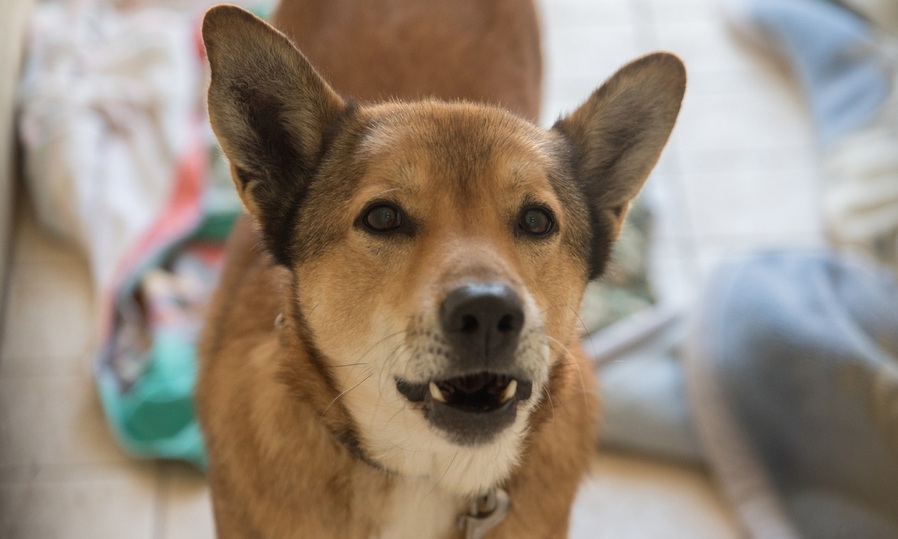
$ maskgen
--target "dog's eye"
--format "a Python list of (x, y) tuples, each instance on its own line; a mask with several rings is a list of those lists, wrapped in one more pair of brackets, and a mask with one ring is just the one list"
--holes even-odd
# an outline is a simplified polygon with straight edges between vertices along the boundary
[(539, 207), (530, 207), (524, 209), (521, 213), (518, 219), (518, 226), (525, 234), (533, 236), (544, 236), (551, 232), (554, 226), (554, 222), (551, 213), (546, 209)]
[(399, 228), (402, 224), (403, 219), (402, 214), (398, 209), (390, 205), (384, 204), (378, 204), (368, 209), (363, 216), (363, 221), (366, 227), (371, 231), (380, 233), (387, 232)]

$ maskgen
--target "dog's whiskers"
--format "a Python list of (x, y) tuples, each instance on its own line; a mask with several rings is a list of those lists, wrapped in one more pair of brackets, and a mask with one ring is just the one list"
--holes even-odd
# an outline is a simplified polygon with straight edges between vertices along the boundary
[(386, 335), (373, 344), (364, 352), (360, 355), (360, 360), (365, 358), (371, 353), (379, 346), (383, 344), (390, 339), (400, 336), (404, 335), (405, 331), (404, 330), (400, 330), (390, 334)]
[[(391, 363), (407, 344), (401, 342), (387, 357), (380, 371), (377, 385), (378, 391), (378, 399), (372, 412), (369, 424), (369, 429), (373, 429), (380, 403), (384, 400), (383, 392), (384, 384), (384, 378), (390, 371), (389, 367)], [(408, 407), (403, 404), (400, 408), (383, 426), (386, 426), (400, 413)]]
[[(584, 406), (589, 407), (586, 388), (582, 372), (580, 368), (573, 368), (577, 375), (581, 389), (580, 393), (583, 394), (584, 402)], [(556, 339), (548, 335), (544, 335), (549, 345), (553, 342), (563, 349), (565, 359), (575, 357), (572, 351), (565, 345)], [(572, 360), (562, 362), (561, 365), (568, 366), (573, 366), (577, 367), (587, 362)]]
[(546, 396), (550, 405), (550, 407), (552, 414), (552, 419), (554, 422), (555, 416), (555, 409), (554, 400), (552, 399), (551, 392), (548, 388), (546, 394)]
[(380, 339), (372, 345), (359, 357), (359, 361), (351, 363), (332, 365), (330, 366), (334, 368), (355, 367), (364, 367), (367, 376), (362, 380), (352, 387), (338, 395), (328, 406), (324, 413), (334, 404), (334, 402), (363, 383), (370, 378), (374, 376), (375, 373), (370, 362), (364, 360), (371, 354), (381, 345), (391, 339), (402, 336), (405, 332), (402, 330), (387, 335)]
[(409, 344), (403, 341), (394, 347), (392, 351), (386, 356), (383, 367), (383, 371), (390, 371), (393, 365), (398, 359), (401, 352), (405, 351), (409, 351)]
[(392, 421), (401, 413), (406, 409), (405, 405), (398, 410), (384, 423), (384, 427), (385, 427), (389, 426)]
[[(569, 309), (573, 312), (577, 319), (581, 328), (583, 329), (583, 335), (585, 336), (589, 335), (589, 331), (585, 323), (580, 314), (580, 312), (572, 307), (568, 306)], [(589, 345), (592, 349), (592, 357), (597, 357), (597, 351), (595, 348), (595, 344), (589, 339)]]
[(557, 339), (547, 334), (543, 334), (542, 336), (545, 340), (544, 344), (551, 347), (555, 345), (557, 351), (563, 352), (563, 357), (569, 357), (573, 355), (573, 353), (568, 346)]
[(324, 410), (321, 415), (326, 415), (330, 408), (341, 398), (350, 392), (358, 387), (373, 376), (373, 373), (371, 373), (357, 383), (351, 387), (338, 394)]
[(453, 456), (446, 469), (435, 484), (432, 489), (428, 492), (428, 496), (435, 492), (440, 484), (447, 474), (456, 460), (460, 450), (456, 450)]

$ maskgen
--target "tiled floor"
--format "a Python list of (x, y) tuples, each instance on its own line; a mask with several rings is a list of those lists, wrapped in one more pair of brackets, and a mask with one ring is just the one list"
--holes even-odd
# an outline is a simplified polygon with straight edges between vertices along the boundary
[[(679, 125), (651, 183), (651, 190), (662, 203), (662, 245), (658, 251), (661, 285), (670, 290), (698, 282), (721, 260), (745, 249), (776, 245), (802, 248), (822, 243), (816, 187), (817, 173), (809, 124), (798, 93), (782, 67), (735, 41), (718, 12), (716, 0), (542, 0), (547, 67), (545, 124), (574, 107), (617, 66), (649, 50), (668, 49), (684, 57), (691, 78)], [(204, 478), (184, 465), (132, 461), (117, 448), (104, 423), (90, 375), (95, 308), (85, 261), (70, 248), (56, 244), (38, 230), (29, 210), (19, 212), (0, 352), (0, 537), (9, 539), (128, 538), (164, 539), (212, 537), (211, 515)], [(577, 537), (725, 539), (736, 536), (731, 516), (703, 471), (617, 454), (604, 454), (596, 459), (594, 476), (584, 490), (573, 520)]]

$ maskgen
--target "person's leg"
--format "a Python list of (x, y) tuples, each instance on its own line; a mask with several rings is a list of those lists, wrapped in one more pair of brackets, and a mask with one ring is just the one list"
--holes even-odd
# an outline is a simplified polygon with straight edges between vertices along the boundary
[(765, 253), (722, 267), (703, 294), (696, 316), (686, 356), (688, 388), (697, 428), (710, 465), (753, 537), (770, 537), (761, 530), (773, 523), (796, 526), (798, 532), (784, 535), (818, 539), (898, 537), (898, 280), (882, 269), (829, 255), (793, 253)]

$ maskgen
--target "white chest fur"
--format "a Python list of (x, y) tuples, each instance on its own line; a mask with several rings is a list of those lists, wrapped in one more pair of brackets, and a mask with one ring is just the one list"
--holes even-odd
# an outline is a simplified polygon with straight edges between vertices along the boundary
[(438, 538), (447, 536), (457, 526), (457, 519), (464, 509), (464, 505), (458, 497), (439, 489), (435, 489), (431, 480), (400, 479), (391, 494), (391, 499), (386, 512), (386, 523), (377, 538), (382, 539)]

